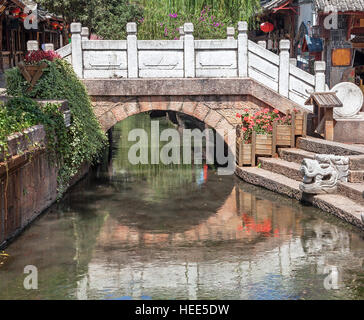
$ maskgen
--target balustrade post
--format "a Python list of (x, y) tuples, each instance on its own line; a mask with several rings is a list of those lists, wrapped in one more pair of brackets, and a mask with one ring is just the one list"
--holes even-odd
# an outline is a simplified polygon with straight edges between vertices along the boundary
[(290, 57), (289, 53), (290, 45), (290, 41), (288, 40), (281, 40), (279, 44), (280, 50), (279, 59), (280, 63), (279, 68), (279, 93), (285, 97), (289, 97), (289, 82), (290, 64), (290, 60), (289, 62)]
[(315, 92), (325, 92), (326, 90), (326, 77), (325, 73), (326, 69), (326, 63), (323, 61), (316, 61), (314, 65), (315, 77)]
[(227, 40), (234, 40), (235, 38), (235, 28), (233, 27), (227, 27)]
[(128, 78), (138, 78), (139, 73), (138, 58), (137, 37), (137, 24), (135, 23), (128, 23), (127, 26), (127, 45), (128, 67)]
[(46, 43), (48, 44), (44, 44), (44, 51), (54, 51), (54, 44), (52, 43)]
[(184, 39), (184, 64), (185, 78), (194, 78), (196, 73), (195, 66), (195, 55), (194, 38), (193, 34), (194, 30), (194, 27), (192, 23), (185, 23), (184, 26), (184, 30), (185, 34)]
[(267, 48), (267, 42), (263, 40), (259, 41), (256, 43), (265, 49)]
[(89, 28), (87, 27), (83, 27), (81, 31), (81, 36), (82, 40), (89, 40)]
[(76, 74), (79, 78), (83, 78), (83, 57), (82, 46), (81, 31), (82, 27), (81, 23), (72, 23), (71, 26), (71, 32), (72, 36), (71, 36), (72, 58), (72, 62), (73, 68)]
[(248, 76), (248, 24), (246, 21), (242, 21), (238, 23), (238, 69), (239, 77), (243, 78)]
[(179, 28), (180, 38), (180, 40), (184, 41), (185, 36), (184, 27), (183, 26)]
[(31, 40), (27, 42), (27, 51), (35, 51), (39, 50), (39, 46), (38, 41), (34, 40)]

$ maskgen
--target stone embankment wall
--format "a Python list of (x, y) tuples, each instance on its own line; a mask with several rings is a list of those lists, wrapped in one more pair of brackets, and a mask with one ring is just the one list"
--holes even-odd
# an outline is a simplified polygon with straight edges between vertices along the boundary
[[(57, 200), (57, 170), (54, 165), (50, 162), (46, 149), (46, 135), (43, 126), (39, 125), (31, 128), (22, 134), (16, 134), (9, 137), (8, 142), (9, 148), (7, 152), (8, 161), (4, 163), (4, 154), (0, 152), (0, 248), (6, 246), (12, 238), (17, 235), (47, 208)], [(86, 165), (81, 171), (78, 177), (75, 177), (73, 182), (77, 181), (89, 170)]]

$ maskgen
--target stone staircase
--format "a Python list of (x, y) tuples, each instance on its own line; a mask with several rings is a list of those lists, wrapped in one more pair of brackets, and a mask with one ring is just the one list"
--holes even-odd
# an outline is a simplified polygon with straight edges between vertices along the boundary
[[(306, 138), (298, 138), (296, 149), (283, 148), (279, 149), (277, 158), (258, 158), (258, 167), (237, 167), (237, 175), (245, 181), (295, 199), (299, 201), (309, 202), (313, 205), (342, 219), (364, 230), (364, 224), (360, 215), (364, 212), (364, 146), (335, 143), (315, 138), (308, 137)], [(331, 154), (348, 156), (350, 160), (350, 171), (349, 182), (345, 183), (338, 183), (338, 194), (328, 194), (312, 196), (304, 194), (299, 188), (303, 176), (300, 171), (301, 163), (304, 158), (314, 159), (315, 154)]]

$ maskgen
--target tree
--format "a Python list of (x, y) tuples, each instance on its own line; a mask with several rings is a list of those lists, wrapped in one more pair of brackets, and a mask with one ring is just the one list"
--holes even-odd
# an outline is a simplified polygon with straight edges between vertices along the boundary
[(83, 26), (89, 27), (90, 31), (106, 39), (122, 39), (126, 37), (126, 23), (137, 21), (141, 19), (143, 11), (141, 7), (136, 3), (130, 4), (128, 0), (60, 0), (56, 1), (52, 0), (38, 0), (37, 3), (43, 8), (55, 14), (61, 15), (67, 23), (77, 22), (81, 22)]

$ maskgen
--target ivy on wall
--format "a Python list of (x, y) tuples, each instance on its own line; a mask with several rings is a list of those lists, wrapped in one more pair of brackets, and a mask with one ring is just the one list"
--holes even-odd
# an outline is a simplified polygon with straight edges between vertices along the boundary
[[(48, 67), (44, 70), (44, 74), (32, 90), (28, 92), (29, 85), (22, 75), (17, 67), (6, 71), (7, 94), (16, 98), (9, 101), (8, 105), (13, 106), (12, 109), (21, 111), (30, 106), (26, 113), (35, 114), (34, 119), (28, 122), (28, 116), (21, 120), (19, 129), (15, 125), (14, 129), (18, 130), (32, 125), (41, 123), (45, 125), (49, 147), (53, 155), (59, 170), (58, 175), (58, 186), (59, 196), (62, 196), (67, 188), (72, 177), (76, 175), (83, 164), (94, 162), (107, 143), (106, 136), (102, 130), (93, 112), (91, 102), (85, 87), (77, 77), (69, 63), (60, 59), (56, 59), (52, 62), (47, 60)], [(43, 107), (40, 115), (29, 99), (66, 100), (68, 101), (72, 117), (72, 126), (65, 130), (63, 118), (57, 117), (55, 107), (49, 104)], [(64, 128), (61, 128), (61, 121)]]

